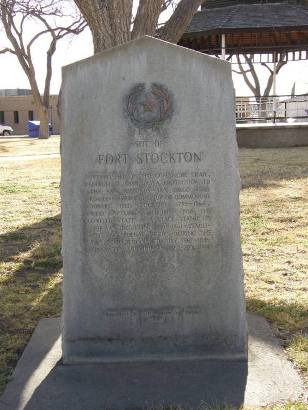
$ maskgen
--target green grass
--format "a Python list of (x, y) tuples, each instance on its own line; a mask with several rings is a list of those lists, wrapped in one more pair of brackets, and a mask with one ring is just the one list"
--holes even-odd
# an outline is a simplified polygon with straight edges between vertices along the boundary
[(308, 300), (308, 283), (307, 279), (308, 265), (308, 192), (307, 188), (308, 176), (308, 148), (291, 148), (293, 149), (243, 150), (240, 153), (241, 175), (243, 188), (240, 195), (241, 205), (241, 231), (244, 262), (247, 309), (262, 315), (272, 322), (285, 347), (289, 357), (302, 372), (304, 379), (308, 380), (307, 372), (308, 358), (305, 348), (307, 342)]
[(0, 184), (0, 195), (9, 194), (23, 193), (27, 192), (31, 192), (31, 188), (30, 187), (26, 185), (22, 185), (14, 183), (9, 183), (11, 184)]
[[(0, 321), (0, 390), (4, 387), (10, 374), (33, 331), (39, 319), (43, 317), (58, 315), (61, 309), (62, 299), (60, 288), (62, 277), (60, 270), (62, 264), (60, 252), (60, 218), (55, 217), (52, 225), (43, 222), (41, 226), (35, 225), (32, 235), (28, 232), (29, 226), (25, 228), (25, 234), (19, 233), (3, 235), (13, 237), (15, 241), (3, 242), (9, 244), (2, 255), (0, 266), (0, 298), (1, 302)], [(16, 240), (16, 234), (20, 240)], [(16, 252), (17, 248), (20, 252)]]
[[(241, 230), (245, 277), (246, 300), (248, 310), (262, 315), (272, 323), (289, 357), (308, 381), (307, 335), (308, 323), (308, 285), (307, 281), (308, 261), (308, 148), (295, 148), (290, 149), (240, 150), (240, 165), (242, 181), (241, 202)], [(60, 207), (59, 194), (60, 162), (58, 158), (30, 161), (2, 162), (0, 157), (1, 176), (0, 189), (0, 319), (0, 393), (5, 386), (23, 350), (40, 318), (60, 315), (62, 303), (60, 287), (62, 278), (60, 249), (61, 241)], [(56, 138), (46, 144), (45, 140), (20, 141), (15, 149), (12, 141), (2, 145), (2, 150), (7, 155), (28, 153), (31, 147), (36, 153), (53, 152), (59, 142)], [(301, 403), (289, 403), (282, 406), (273, 406), (272, 410), (303, 410), (308, 405)]]
[(307, 372), (308, 370), (308, 338), (302, 335), (298, 335), (298, 336), (292, 338), (287, 348), (287, 351), (291, 360), (293, 360), (301, 370)]
[(291, 403), (290, 401), (290, 403), (278, 405), (273, 406), (264, 408), (265, 410), (269, 409), (274, 410), (307, 410), (307, 404), (305, 403)]
[[(62, 297), (60, 289), (62, 277), (61, 268), (62, 264), (60, 251), (61, 235), (59, 192), (59, 181), (60, 171), (58, 158), (48, 159), (42, 161), (2, 162), (0, 157), (1, 176), (0, 189), (0, 212), (1, 216), (0, 229), (0, 392), (3, 390), (14, 367), (40, 318), (50, 316), (59, 315), (62, 305)], [(8, 148), (5, 152), (9, 155), (23, 155), (22, 145), (33, 143), (32, 141), (19, 140), (15, 148), (12, 140), (8, 142)], [(46, 147), (45, 141), (41, 142), (37, 140), (34, 144), (34, 153), (41, 153)], [(54, 150), (54, 145), (59, 146), (59, 139), (53, 139), (50, 149)]]
[(8, 378), (32, 333), (34, 328), (41, 317), (57, 315), (61, 306), (61, 295), (59, 286), (61, 279), (60, 275), (54, 274), (42, 274), (34, 269), (28, 269), (27, 273), (25, 269), (20, 269), (19, 274), (15, 274), (12, 278), (12, 273), (3, 277), (1, 283), (1, 290), (0, 294), (1, 304), (0, 326), (1, 330), (0, 337), (0, 389), (4, 388)]
[[(251, 298), (247, 298), (247, 308), (249, 311), (256, 312), (263, 316), (270, 321), (275, 323), (279, 328), (283, 330), (295, 331), (301, 331), (305, 325), (307, 317), (307, 305), (299, 303), (289, 304), (291, 303), (278, 303), (277, 301), (265, 302), (266, 301)], [(275, 284), (275, 280), (268, 280), (263, 278), (259, 280), (264, 282), (270, 285)]]

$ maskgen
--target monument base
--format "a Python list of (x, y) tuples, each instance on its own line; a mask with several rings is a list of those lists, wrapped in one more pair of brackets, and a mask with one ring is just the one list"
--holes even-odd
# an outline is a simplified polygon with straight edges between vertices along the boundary
[(268, 324), (263, 318), (248, 314), (249, 338), (249, 360), (247, 373), (247, 363), (239, 361), (205, 360), (187, 360), (73, 365), (66, 366), (62, 364), (62, 356), (59, 319), (44, 319), (40, 321), (15, 370), (13, 378), (0, 399), (0, 410), (56, 410), (141, 409), (160, 408), (170, 405), (189, 409), (224, 405), (239, 406), (243, 404), (250, 406), (264, 406), (279, 402), (298, 399), (304, 391), (301, 379), (284, 354), (278, 342), (274, 337)]

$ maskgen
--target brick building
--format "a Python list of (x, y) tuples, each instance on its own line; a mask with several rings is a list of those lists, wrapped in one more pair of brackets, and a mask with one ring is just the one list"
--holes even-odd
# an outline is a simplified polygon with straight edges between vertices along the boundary
[[(10, 125), (14, 129), (14, 134), (21, 135), (25, 135), (28, 133), (27, 128), (28, 120), (39, 120), (36, 112), (32, 95), (26, 92), (30, 90), (20, 90), (0, 90), (0, 124)], [(51, 123), (53, 130), (53, 134), (60, 134), (60, 125), (57, 107), (58, 101), (58, 96), (53, 94), (50, 98), (49, 123)]]

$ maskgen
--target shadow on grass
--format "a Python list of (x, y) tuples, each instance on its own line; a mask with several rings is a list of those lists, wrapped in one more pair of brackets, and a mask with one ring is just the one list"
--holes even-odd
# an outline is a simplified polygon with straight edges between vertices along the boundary
[(260, 149), (262, 150), (254, 149), (240, 150), (240, 172), (242, 183), (242, 189), (253, 187), (271, 187), (275, 188), (280, 186), (280, 181), (302, 179), (308, 177), (308, 160), (308, 147), (302, 147), (300, 148)]
[(5, 153), (9, 152), (9, 150), (5, 145), (1, 143), (1, 140), (0, 143), (0, 155), (1, 153)]
[(297, 180), (304, 179), (308, 177), (308, 167), (307, 169), (303, 169), (299, 172), (295, 171), (293, 172), (278, 173), (274, 173), (267, 175), (262, 176), (262, 171), (261, 174), (245, 175), (241, 176), (241, 189), (245, 189), (254, 187), (257, 188), (277, 188), (281, 187), (280, 182), (288, 180)]
[[(19, 147), (20, 139), (24, 137), (14, 137), (2, 136), (1, 134), (0, 139), (0, 154), (3, 153), (7, 153), (15, 147)], [(27, 144), (28, 146), (33, 145), (34, 145), (34, 142), (30, 141), (29, 140), (29, 144)], [(11, 154), (14, 155), (14, 152)]]
[(2, 393), (20, 357), (40, 319), (47, 317), (52, 317), (60, 315), (62, 304), (62, 298), (60, 285), (59, 281), (54, 280), (53, 275), (46, 275), (40, 278), (37, 276), (35, 286), (33, 286), (33, 276), (30, 278), (20, 278), (6, 286), (0, 288), (1, 309), (0, 316), (1, 327), (0, 332), (0, 343), (1, 347), (0, 354), (0, 394)]
[[(61, 268), (61, 257), (60, 253), (61, 241), (61, 216), (59, 214), (53, 217), (48, 217), (37, 223), (29, 225), (25, 225), (20, 228), (10, 232), (0, 235), (0, 262), (19, 262), (23, 264), (23, 266), (19, 266), (18, 271), (29, 268), (29, 267), (33, 268), (33, 263), (41, 263), (41, 266), (47, 268), (49, 259), (49, 266), (52, 268)], [(28, 254), (23, 256), (24, 252)]]
[(307, 325), (307, 321), (308, 315), (307, 308), (305, 305), (298, 303), (286, 303), (270, 301), (266, 301), (255, 298), (247, 298), (246, 303), (248, 311), (256, 313), (264, 317), (269, 321), (274, 323), (276, 327), (292, 332), (297, 332), (305, 329)]
[(62, 298), (60, 286), (61, 282), (61, 275), (59, 271), (62, 265), (61, 254), (61, 243), (60, 214), (53, 217), (47, 218), (35, 224), (24, 226), (14, 231), (0, 235), (0, 346), (0, 394), (3, 389), (9, 377), (39, 320), (44, 317), (59, 315), (62, 307)]

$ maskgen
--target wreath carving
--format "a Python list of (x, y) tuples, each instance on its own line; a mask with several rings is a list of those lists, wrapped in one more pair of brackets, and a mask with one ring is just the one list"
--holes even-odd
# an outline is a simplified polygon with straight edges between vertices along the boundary
[(125, 107), (126, 114), (136, 128), (145, 129), (156, 128), (161, 127), (166, 120), (170, 119), (173, 113), (173, 99), (171, 94), (165, 86), (157, 83), (152, 83), (149, 90), (147, 90), (145, 83), (137, 83), (130, 91), (126, 98)]

